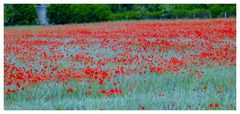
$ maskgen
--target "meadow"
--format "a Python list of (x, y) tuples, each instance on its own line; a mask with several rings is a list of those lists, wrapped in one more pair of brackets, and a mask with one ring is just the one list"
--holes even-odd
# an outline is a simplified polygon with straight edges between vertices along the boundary
[(225, 19), (205, 19), (183, 20), (156, 20), (134, 21), (105, 22), (97, 23), (75, 24), (47, 26), (26, 26), (4, 27), (4, 109), (7, 110), (236, 110), (236, 19), (232, 18)]

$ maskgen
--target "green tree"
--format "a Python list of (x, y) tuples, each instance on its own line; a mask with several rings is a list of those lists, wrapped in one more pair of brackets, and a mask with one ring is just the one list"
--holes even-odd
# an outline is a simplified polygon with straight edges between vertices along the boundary
[(36, 9), (36, 5), (30, 4), (5, 4), (4, 7), (4, 24), (7, 25), (28, 25), (37, 24), (38, 22), (38, 18)]
[(86, 4), (78, 5), (80, 4), (74, 4), (70, 5), (64, 4), (60, 4), (62, 5), (51, 5), (47, 7), (47, 18), (48, 18), (50, 23), (57, 24), (73, 23), (77, 23), (92, 22), (105, 21), (109, 20), (109, 15), (112, 13), (110, 8), (109, 5), (97, 4), (92, 5)]
[(71, 14), (69, 14), (69, 9), (70, 5), (62, 4), (54, 4), (56, 5), (51, 5), (47, 7), (47, 11), (46, 15), (48, 19), (49, 22), (53, 24), (60, 24), (69, 23), (69, 22), (71, 19)]
[(224, 17), (229, 17), (236, 16), (236, 5), (234, 4), (211, 4), (213, 5), (209, 5), (209, 7), (211, 14), (213, 18)]

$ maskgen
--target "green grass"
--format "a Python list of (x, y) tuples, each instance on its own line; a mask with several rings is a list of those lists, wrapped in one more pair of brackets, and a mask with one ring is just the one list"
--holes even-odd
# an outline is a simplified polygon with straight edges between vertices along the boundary
[[(146, 110), (183, 110), (187, 109), (196, 110), (212, 110), (216, 109), (221, 110), (236, 110), (236, 66), (228, 67), (220, 67), (216, 66), (211, 68), (203, 68), (204, 74), (201, 80), (196, 77), (192, 77), (185, 74), (178, 73), (176, 74), (166, 73), (162, 74), (148, 73), (143, 76), (132, 75), (128, 78), (119, 76), (121, 77), (113, 78), (110, 82), (104, 81), (107, 83), (103, 86), (100, 86), (97, 82), (85, 83), (87, 82), (70, 81), (69, 84), (64, 87), (61, 83), (52, 82), (40, 83), (33, 86), (33, 88), (25, 88), (30, 91), (21, 91), (17, 94), (5, 95), (4, 106), (5, 110), (72, 110), (97, 110), (101, 109), (108, 110), (139, 110), (141, 106), (144, 106)], [(117, 80), (120, 80), (121, 84), (115, 87), (123, 90), (123, 94), (115, 96), (106, 97), (99, 93), (101, 89), (109, 89), (113, 88), (112, 83)], [(92, 96), (84, 95), (88, 88), (88, 86), (92, 86)], [(219, 103), (219, 108), (209, 108), (209, 103)], [(70, 87), (74, 88), (74, 93), (67, 93), (66, 90)], [(224, 94), (217, 94), (218, 89), (224, 90)], [(206, 91), (202, 90), (202, 85), (207, 85)], [(128, 90), (129, 86), (133, 88), (131, 91)], [(164, 96), (159, 96), (160, 92), (164, 94)], [(29, 96), (33, 96), (30, 100)], [(79, 88), (75, 87), (79, 86)]]

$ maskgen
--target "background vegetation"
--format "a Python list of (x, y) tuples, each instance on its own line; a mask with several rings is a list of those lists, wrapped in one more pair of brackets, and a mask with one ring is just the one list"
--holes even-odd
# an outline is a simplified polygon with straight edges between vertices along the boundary
[[(209, 18), (217, 18), (236, 17), (236, 4), (52, 4), (47, 7), (47, 15), (48, 21), (52, 24), (62, 24), (75, 23), (98, 22), (105, 21), (126, 20), (130, 20), (153, 19), (176, 19)], [(11, 4), (4, 4), (4, 25), (21, 25), (38, 24), (38, 18), (36, 10), (36, 5), (27, 4), (23, 5), (19, 4), (9, 5)]]
[(29, 25), (38, 24), (38, 17), (37, 12), (36, 5), (30, 4), (5, 4), (4, 7), (4, 25)]

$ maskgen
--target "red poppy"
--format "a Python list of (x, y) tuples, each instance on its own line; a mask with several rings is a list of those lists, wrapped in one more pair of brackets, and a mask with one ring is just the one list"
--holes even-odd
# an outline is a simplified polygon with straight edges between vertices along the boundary
[(213, 106), (212, 102), (209, 106), (211, 109)]
[(16, 93), (16, 90), (11, 90), (13, 89), (8, 88), (6, 94), (12, 93)]
[(74, 89), (71, 88), (67, 89), (68, 94), (69, 93), (72, 93), (74, 91), (72, 90)]
[(101, 93), (104, 94), (106, 93), (106, 90), (101, 90)]
[(198, 79), (201, 79), (203, 77), (200, 75), (198, 75)]
[(8, 93), (11, 93), (12, 91), (9, 87), (7, 90)]
[(118, 84), (115, 82), (114, 81), (113, 86), (116, 86)]
[(219, 94), (223, 94), (224, 93), (223, 90), (218, 90), (217, 94), (218, 93)]
[(115, 70), (115, 74), (119, 74), (121, 72), (117, 70), (116, 72)]
[(85, 94), (88, 95), (92, 95), (92, 92), (90, 91), (86, 91)]
[(165, 94), (161, 93), (160, 92), (159, 96), (165, 96)]
[(109, 91), (110, 93), (114, 93), (116, 91), (114, 89), (110, 89)]
[(141, 105), (140, 110), (144, 110), (146, 109), (142, 106)]
[(120, 93), (121, 95), (122, 91), (121, 89), (115, 89), (115, 93), (118, 94)]
[(100, 80), (99, 83), (100, 85), (104, 85), (104, 80)]
[(92, 86), (87, 87), (90, 89), (92, 89)]

